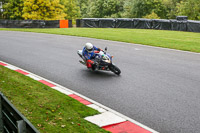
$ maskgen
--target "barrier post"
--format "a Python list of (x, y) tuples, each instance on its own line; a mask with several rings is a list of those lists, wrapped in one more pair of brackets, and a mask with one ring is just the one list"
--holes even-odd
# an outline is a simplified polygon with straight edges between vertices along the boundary
[(0, 133), (5, 133), (3, 132), (10, 133), (8, 132), (17, 133), (39, 133), (39, 131), (23, 116), (11, 103), (4, 95), (0, 92), (0, 125)]
[(69, 26), (68, 20), (60, 20), (60, 28), (68, 28)]
[(26, 133), (26, 122), (25, 124), (24, 120), (21, 120), (17, 121), (17, 123), (18, 133)]

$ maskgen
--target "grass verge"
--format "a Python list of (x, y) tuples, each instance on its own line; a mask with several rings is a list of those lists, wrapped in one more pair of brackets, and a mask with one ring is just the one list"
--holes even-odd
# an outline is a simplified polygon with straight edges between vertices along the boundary
[(0, 28), (0, 30), (19, 31), (29, 32), (46, 33), (53, 34), (66, 35), (77, 36), (94, 38), (101, 39), (117, 41), (132, 43), (147, 45), (161, 47), (175, 49), (187, 51), (196, 52), (200, 53), (200, 33), (185, 32), (175, 31), (155, 30), (139, 29), (125, 29), (105, 28), (75, 28), (61, 29), (57, 28), (51, 29), (24, 29)]
[(0, 65), (0, 90), (11, 102), (40, 132), (45, 133), (62, 133), (66, 132), (71, 133), (80, 133), (78, 132), (85, 133), (92, 132), (96, 133), (103, 132), (108, 132), (102, 129), (95, 125), (83, 119), (88, 116), (94, 115), (99, 113), (99, 112), (82, 104), (68, 96), (65, 95), (39, 82), (32, 79), (17, 72), (8, 69)]

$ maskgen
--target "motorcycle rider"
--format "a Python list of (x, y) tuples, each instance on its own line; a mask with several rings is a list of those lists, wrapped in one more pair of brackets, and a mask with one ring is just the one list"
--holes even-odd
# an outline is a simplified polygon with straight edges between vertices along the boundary
[(95, 60), (94, 61), (96, 54), (94, 53), (98, 53), (98, 52), (103, 50), (101, 49), (96, 47), (91, 43), (87, 42), (89, 43), (86, 43), (84, 49), (83, 47), (83, 52), (82, 52), (84, 60), (85, 60), (87, 68), (90, 69), (95, 70), (97, 66), (96, 62), (97, 63)]

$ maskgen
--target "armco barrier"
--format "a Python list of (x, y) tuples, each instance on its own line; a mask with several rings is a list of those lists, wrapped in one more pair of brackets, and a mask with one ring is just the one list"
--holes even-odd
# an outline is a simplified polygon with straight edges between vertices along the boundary
[(151, 29), (152, 25), (152, 20), (150, 19), (141, 19), (137, 18), (139, 19), (133, 19), (134, 24), (133, 28), (140, 29)]
[(115, 28), (115, 21), (117, 20), (113, 19), (99, 19), (99, 27), (102, 28)]
[[(187, 26), (188, 28), (187, 24), (188, 26), (188, 22), (186, 21), (170, 20), (171, 24), (171, 30), (180, 31), (188, 31)], [(200, 33), (200, 28), (199, 31)], [(193, 30), (192, 32), (194, 32)]]
[(85, 20), (81, 19), (80, 22), (80, 27), (84, 27), (95, 28), (99, 28), (100, 27), (99, 24), (99, 19), (83, 19)]
[(146, 29), (151, 29), (168, 30), (183, 31), (196, 32), (200, 32), (200, 21), (196, 21), (188, 20), (186, 19), (188, 18), (183, 16), (182, 18), (178, 17), (177, 16), (178, 20), (157, 19), (150, 19), (132, 18), (134, 19), (128, 18), (115, 18), (117, 19), (111, 18), (113, 19), (105, 18), (85, 18), (76, 20), (77, 24), (76, 27), (80, 27), (99, 28), (127, 28)]
[(200, 32), (199, 30), (200, 28), (200, 22), (199, 21), (195, 21), (189, 20), (187, 22), (187, 31), (194, 32)]
[(153, 19), (152, 22), (152, 29), (166, 30), (171, 30), (171, 24), (170, 20), (165, 20)]
[(116, 19), (115, 23), (116, 23), (115, 27), (118, 28), (133, 28), (134, 26), (133, 19), (122, 19), (124, 18), (120, 19), (121, 18), (117, 19)]
[(72, 27), (72, 20), (0, 20), (0, 28), (67, 28)]
[(23, 116), (9, 101), (1, 92), (0, 95), (0, 133), (39, 133), (39, 131)]

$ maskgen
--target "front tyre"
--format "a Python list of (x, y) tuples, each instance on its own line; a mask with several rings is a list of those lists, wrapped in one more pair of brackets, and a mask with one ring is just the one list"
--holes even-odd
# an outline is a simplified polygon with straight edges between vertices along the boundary
[(110, 70), (117, 75), (120, 75), (121, 71), (118, 67), (112, 64), (109, 66), (109, 68)]

